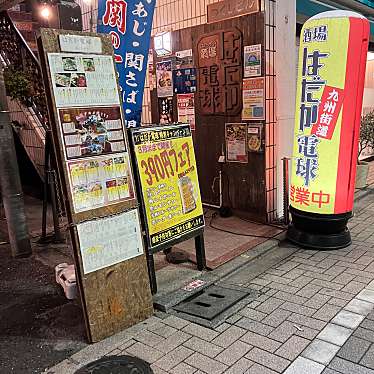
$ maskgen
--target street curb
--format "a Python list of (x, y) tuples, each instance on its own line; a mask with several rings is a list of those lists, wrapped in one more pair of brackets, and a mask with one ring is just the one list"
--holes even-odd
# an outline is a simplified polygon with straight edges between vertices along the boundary
[(355, 193), (354, 198), (354, 202), (357, 202), (369, 195), (373, 193), (374, 191), (374, 186), (370, 185), (362, 189), (357, 190)]

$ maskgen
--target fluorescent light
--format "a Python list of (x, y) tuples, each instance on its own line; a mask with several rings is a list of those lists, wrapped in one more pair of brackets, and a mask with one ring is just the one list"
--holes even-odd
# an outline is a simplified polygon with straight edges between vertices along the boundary
[(170, 55), (172, 52), (171, 33), (169, 32), (162, 32), (164, 33), (156, 34), (154, 37), (154, 48), (156, 52), (157, 56), (163, 56)]

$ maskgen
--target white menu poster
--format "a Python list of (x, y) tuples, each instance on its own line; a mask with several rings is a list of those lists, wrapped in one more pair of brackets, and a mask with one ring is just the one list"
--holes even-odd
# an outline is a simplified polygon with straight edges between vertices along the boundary
[(89, 221), (78, 224), (77, 228), (83, 265), (84, 274), (88, 274), (96, 271), (122, 262), (141, 255), (144, 253), (138, 209), (135, 209), (116, 216)]
[(69, 54), (65, 53), (49, 53), (48, 57), (56, 107), (61, 108), (85, 106), (120, 105), (116, 77), (115, 69), (112, 56), (106, 55)]

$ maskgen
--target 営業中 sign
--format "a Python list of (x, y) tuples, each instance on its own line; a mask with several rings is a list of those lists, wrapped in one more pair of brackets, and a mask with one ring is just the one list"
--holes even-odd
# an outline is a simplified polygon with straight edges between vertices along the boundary
[(361, 15), (350, 12), (337, 11), (323, 13), (310, 19), (303, 27), (300, 43), (300, 55), (296, 102), (296, 112), (290, 201), (293, 208), (310, 213), (325, 214), (342, 214), (352, 211), (353, 205), (354, 183), (364, 81), (369, 22)]

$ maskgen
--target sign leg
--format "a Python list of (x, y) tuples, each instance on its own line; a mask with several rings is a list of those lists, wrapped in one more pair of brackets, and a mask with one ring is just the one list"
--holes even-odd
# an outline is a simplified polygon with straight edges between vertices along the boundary
[(195, 244), (196, 254), (197, 264), (198, 270), (203, 271), (206, 267), (206, 261), (205, 248), (204, 239), (204, 235), (203, 233), (195, 237)]
[(157, 292), (157, 282), (155, 270), (154, 259), (153, 253), (150, 249), (146, 254), (147, 259), (148, 271), (149, 278), (152, 295), (155, 295)]

